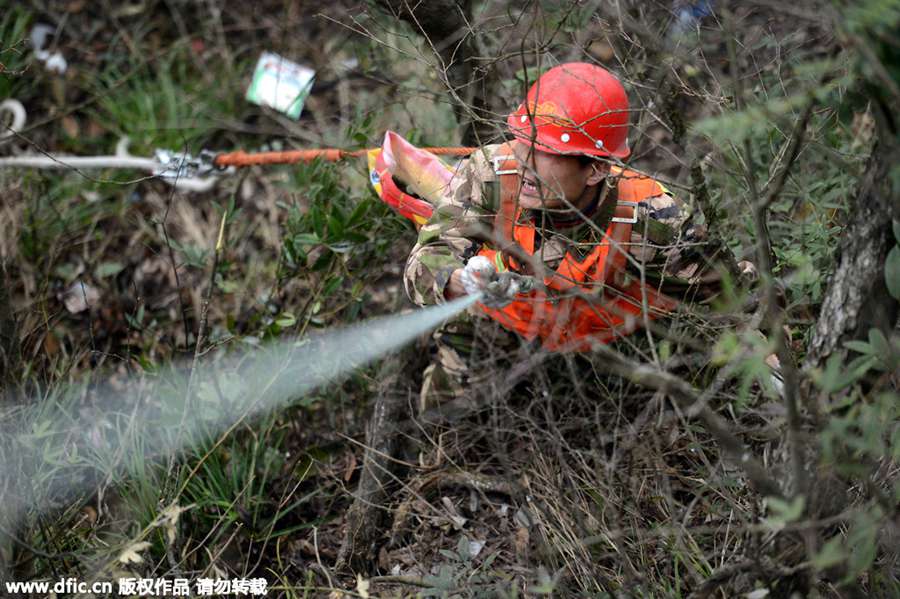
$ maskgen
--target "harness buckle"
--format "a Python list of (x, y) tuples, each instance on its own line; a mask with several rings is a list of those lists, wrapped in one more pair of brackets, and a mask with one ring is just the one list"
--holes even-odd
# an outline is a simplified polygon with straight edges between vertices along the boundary
[(491, 161), (493, 164), (494, 171), (496, 175), (504, 175), (515, 174), (518, 172), (516, 168), (510, 169), (501, 170), (501, 164), (508, 161), (516, 159), (514, 155), (499, 155), (491, 157)]
[(638, 202), (630, 201), (618, 201), (616, 205), (617, 207), (622, 206), (630, 206), (632, 209), (632, 217), (619, 217), (613, 216), (610, 222), (632, 224), (636, 224), (638, 220)]

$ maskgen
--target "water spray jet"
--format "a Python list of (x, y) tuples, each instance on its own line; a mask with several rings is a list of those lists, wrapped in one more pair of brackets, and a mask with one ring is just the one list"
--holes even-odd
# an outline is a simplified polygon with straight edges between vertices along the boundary
[(239, 355), (207, 360), (194, 369), (190, 395), (186, 393), (190, 372), (172, 367), (170, 377), (145, 375), (128, 380), (123, 391), (93, 391), (89, 406), (76, 398), (81, 390), (69, 389), (29, 407), (19, 421), (15, 434), (4, 433), (0, 449), (0, 520), (4, 530), (14, 530), (27, 512), (42, 513), (53, 507), (53, 496), (74, 497), (94, 487), (99, 479), (114, 481), (129, 475), (128, 464), (139, 450), (145, 461), (156, 461), (211, 442), (213, 448), (240, 426), (261, 415), (289, 405), (297, 399), (401, 347), (477, 302), (481, 296), (466, 296), (448, 303), (376, 319), (298, 340), (276, 342)]

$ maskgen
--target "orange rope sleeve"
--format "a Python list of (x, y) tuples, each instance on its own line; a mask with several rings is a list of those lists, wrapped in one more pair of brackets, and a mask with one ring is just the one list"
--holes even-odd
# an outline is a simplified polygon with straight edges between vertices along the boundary
[[(362, 157), (372, 150), (368, 149), (349, 151), (333, 148), (323, 148), (321, 149), (295, 150), (288, 151), (251, 153), (240, 151), (218, 154), (213, 161), (217, 167), (243, 167), (257, 165), (280, 164), (292, 164), (302, 162), (309, 162), (317, 158), (332, 162), (338, 161), (350, 157)], [(474, 152), (478, 148), (468, 147), (433, 147), (421, 149), (436, 155), (465, 156)]]
[(427, 152), (437, 155), (466, 156), (475, 152), (479, 148), (473, 147), (433, 147), (429, 148), (424, 148)]

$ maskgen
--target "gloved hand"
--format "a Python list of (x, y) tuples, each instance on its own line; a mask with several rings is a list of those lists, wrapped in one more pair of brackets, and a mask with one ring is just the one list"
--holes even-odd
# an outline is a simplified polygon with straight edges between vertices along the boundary
[(498, 273), (490, 260), (483, 256), (476, 256), (469, 259), (460, 277), (461, 282), (467, 293), (471, 295), (482, 293), (481, 303), (490, 308), (501, 308), (512, 302), (518, 292), (523, 290), (519, 274), (508, 272)]

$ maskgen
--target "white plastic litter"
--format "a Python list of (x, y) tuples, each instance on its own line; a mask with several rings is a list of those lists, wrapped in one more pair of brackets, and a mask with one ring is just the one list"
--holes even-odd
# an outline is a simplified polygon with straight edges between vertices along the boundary
[(48, 55), (44, 61), (46, 69), (60, 75), (64, 74), (67, 69), (67, 62), (60, 52), (55, 52), (54, 54)]
[(259, 59), (246, 95), (247, 100), (258, 105), (271, 107), (296, 120), (301, 114), (305, 101), (311, 90), (315, 75), (314, 70), (286, 59), (274, 53), (264, 52)]
[(45, 49), (48, 39), (55, 33), (55, 28), (46, 24), (38, 24), (33, 27), (30, 36), (30, 41), (34, 49), (35, 57), (42, 62), (48, 70), (57, 74), (64, 74), (67, 69), (67, 62), (61, 53), (57, 51), (52, 54)]

